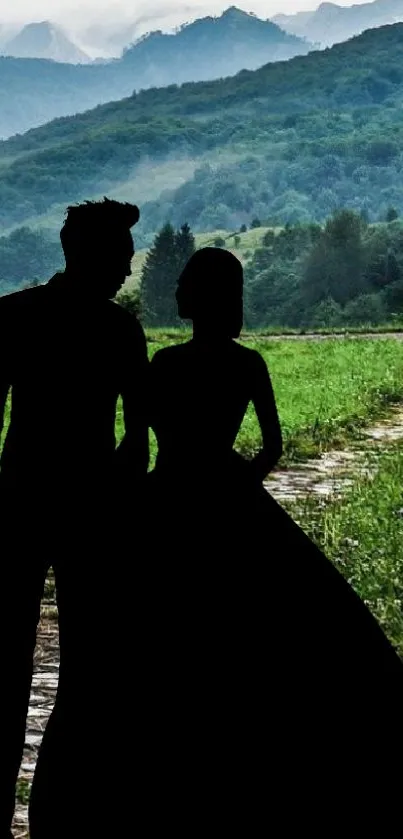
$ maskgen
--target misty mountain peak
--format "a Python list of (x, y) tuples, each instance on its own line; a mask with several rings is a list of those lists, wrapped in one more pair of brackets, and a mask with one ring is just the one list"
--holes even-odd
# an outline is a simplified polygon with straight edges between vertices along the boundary
[(234, 5), (232, 5), (221, 14), (221, 19), (234, 19), (241, 20), (252, 17), (257, 17), (253, 14), (240, 9)]
[(61, 27), (47, 20), (28, 23), (12, 38), (4, 44), (2, 50), (3, 54), (20, 58), (46, 58), (65, 63), (85, 63), (89, 61), (89, 57), (72, 41)]
[[(35, 92), (26, 108), (21, 107), (20, 93), (15, 94), (16, 105), (12, 120), (9, 112), (0, 115), (0, 136), (4, 137), (55, 117), (87, 110), (101, 103), (132, 96), (134, 91), (233, 76), (243, 70), (253, 70), (273, 62), (285, 61), (297, 55), (306, 55), (313, 47), (307, 40), (288, 34), (271, 21), (265, 21), (232, 6), (220, 17), (205, 17), (183, 26), (174, 32), (153, 31), (137, 40), (124, 52), (122, 57), (81, 67), (56, 66), (55, 61), (78, 64), (80, 60), (74, 51), (76, 47), (63, 30), (49, 22), (24, 27), (8, 54), (21, 56), (12, 60), (0, 59), (3, 80), (0, 72), (0, 89), (29, 90), (32, 82)], [(36, 93), (35, 81), (39, 76), (49, 98)], [(26, 57), (53, 58), (48, 62), (22, 61)], [(132, 26), (127, 31), (134, 35), (136, 29)], [(32, 37), (39, 32), (41, 37)]]
[(319, 43), (322, 47), (345, 41), (357, 35), (366, 30), (403, 21), (403, 0), (378, 0), (345, 6), (324, 0), (315, 11), (290, 14), (275, 15), (272, 20), (277, 23), (286, 31)]
[[(254, 69), (260, 65), (275, 60), (283, 60), (297, 54), (306, 53), (309, 46), (296, 36), (288, 34), (272, 21), (262, 19), (253, 14), (241, 10), (235, 6), (231, 6), (218, 17), (208, 16), (183, 25), (174, 33), (151, 32), (139, 39), (124, 52), (124, 60), (134, 60), (141, 48), (142, 59), (146, 58), (146, 51), (153, 49), (153, 62), (155, 58), (155, 46), (160, 50), (160, 60), (173, 60), (186, 62), (190, 60), (195, 64), (210, 62), (217, 67), (217, 73), (222, 74), (227, 63), (228, 69), (224, 71), (229, 75), (239, 69)], [(218, 47), (223, 54), (226, 49), (231, 49), (231, 54), (226, 58), (224, 54), (219, 58), (216, 53)], [(236, 47), (239, 51), (236, 68), (232, 53)], [(198, 72), (198, 78), (206, 77)]]

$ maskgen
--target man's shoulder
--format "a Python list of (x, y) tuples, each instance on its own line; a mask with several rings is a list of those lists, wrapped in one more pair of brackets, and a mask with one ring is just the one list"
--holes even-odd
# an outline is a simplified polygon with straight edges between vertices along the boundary
[(106, 308), (109, 317), (113, 319), (124, 327), (131, 328), (129, 327), (142, 329), (140, 322), (134, 313), (130, 312), (118, 303), (113, 300), (106, 300)]
[(106, 308), (108, 321), (118, 333), (123, 340), (128, 339), (129, 341), (135, 339), (142, 343), (146, 343), (146, 339), (143, 327), (141, 323), (135, 314), (130, 312), (114, 301), (108, 299)]
[(10, 316), (14, 313), (18, 314), (18, 313), (30, 308), (40, 303), (43, 297), (44, 286), (35, 286), (35, 287), (18, 290), (2, 296), (0, 296), (0, 312), (2, 316), (6, 317)]

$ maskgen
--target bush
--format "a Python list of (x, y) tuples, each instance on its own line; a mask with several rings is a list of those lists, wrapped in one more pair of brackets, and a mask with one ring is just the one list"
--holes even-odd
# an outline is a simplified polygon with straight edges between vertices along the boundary
[(214, 246), (217, 248), (221, 248), (225, 247), (226, 242), (224, 241), (226, 240), (221, 237), (216, 237), (214, 241)]
[(398, 211), (393, 207), (389, 207), (386, 213), (386, 222), (391, 222), (395, 220), (399, 217)]
[(382, 298), (379, 294), (363, 294), (347, 303), (344, 310), (344, 317), (345, 323), (351, 326), (362, 325), (367, 325), (375, 326), (386, 319), (386, 313)]
[(139, 289), (135, 288), (136, 289), (122, 289), (117, 295), (115, 299), (117, 303), (131, 313), (137, 315), (135, 316), (140, 316), (141, 312), (141, 301)]

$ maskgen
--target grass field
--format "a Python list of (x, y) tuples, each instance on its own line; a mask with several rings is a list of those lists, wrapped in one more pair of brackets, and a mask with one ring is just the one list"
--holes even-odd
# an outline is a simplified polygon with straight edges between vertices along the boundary
[[(248, 346), (254, 347), (263, 355), (270, 370), (283, 432), (285, 460), (302, 459), (316, 454), (330, 445), (335, 446), (343, 444), (347, 438), (355, 435), (357, 428), (383, 412), (387, 403), (403, 397), (403, 342), (387, 339), (377, 341), (350, 338), (345, 340), (333, 339), (318, 342), (285, 340), (271, 341), (247, 341)], [(238, 450), (250, 457), (260, 445), (260, 435), (254, 411), (250, 406), (236, 442)], [(161, 342), (155, 334), (149, 345), (150, 359), (156, 350), (178, 340), (181, 333), (173, 332)], [(122, 416), (120, 408), (117, 423), (118, 438), (122, 433)], [(155, 441), (152, 437), (152, 454), (154, 458), (156, 448)]]
[(403, 659), (403, 504), (402, 495), (403, 473), (403, 447), (396, 443), (383, 453), (377, 465), (379, 470), (373, 479), (359, 480), (346, 492), (341, 500), (319, 506), (317, 500), (306, 500), (295, 505), (288, 505), (291, 513), (311, 537), (325, 552), (369, 607), (380, 623)]

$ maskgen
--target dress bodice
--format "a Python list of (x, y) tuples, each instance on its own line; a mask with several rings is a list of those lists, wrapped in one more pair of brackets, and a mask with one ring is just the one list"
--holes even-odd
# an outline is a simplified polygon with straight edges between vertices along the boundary
[(251, 351), (231, 341), (213, 349), (201, 347), (193, 341), (162, 350), (155, 355), (151, 364), (151, 425), (157, 437), (158, 447), (157, 468), (164, 469), (191, 470), (196, 477), (200, 472), (220, 469), (228, 464), (240, 428), (253, 392), (253, 378), (251, 374)]

